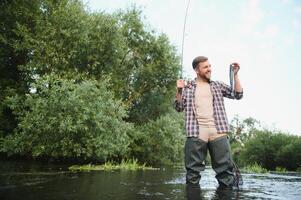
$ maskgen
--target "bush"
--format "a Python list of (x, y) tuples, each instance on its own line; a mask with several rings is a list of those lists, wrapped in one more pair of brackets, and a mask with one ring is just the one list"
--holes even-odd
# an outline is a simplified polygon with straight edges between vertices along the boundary
[(141, 126), (137, 127), (136, 132), (132, 136), (133, 138), (131, 146), (132, 151), (131, 155), (137, 158), (140, 162), (154, 165), (163, 164), (169, 164), (175, 162), (182, 161), (183, 155), (183, 149), (185, 136), (183, 133), (183, 115), (174, 111), (170, 111), (169, 113), (161, 117), (154, 121), (153, 120)]
[(232, 157), (234, 161), (237, 164), (235, 165), (242, 166), (243, 164), (243, 163), (241, 159), (240, 158), (240, 154), (243, 147), (241, 144), (241, 143), (234, 141), (233, 142), (229, 144), (231, 144), (231, 149)]
[(93, 80), (85, 80), (77, 83), (75, 80), (62, 79), (55, 75), (49, 75), (42, 78), (32, 85), (32, 91), (36, 90), (36, 92), (30, 93), (23, 98), (16, 96), (8, 99), (8, 104), (18, 118), (19, 124), (14, 134), (7, 137), (2, 141), (1, 150), (9, 155), (17, 154), (35, 157), (70, 158), (88, 159), (92, 159), (104, 161), (109, 158), (115, 158), (123, 156), (128, 152), (129, 139), (128, 134), (133, 128), (131, 125), (123, 121), (122, 118), (126, 117), (126, 110), (120, 101), (113, 98), (113, 94), (108, 90), (106, 81), (100, 82)]
[(281, 167), (276, 167), (275, 171), (276, 170), (278, 172), (286, 172), (287, 170), (285, 168)]
[(264, 168), (256, 163), (251, 164), (253, 165), (248, 165), (242, 169), (244, 170), (242, 171), (245, 171), (249, 173), (251, 172), (256, 173), (268, 173), (268, 170)]
[(296, 170), (301, 164), (301, 138), (298, 136), (290, 135), (279, 132), (263, 131), (257, 131), (254, 137), (248, 140), (245, 144), (245, 148), (242, 149), (240, 157), (245, 165), (255, 163), (255, 162), (269, 170), (275, 170), (277, 166), (284, 168), (288, 170)]

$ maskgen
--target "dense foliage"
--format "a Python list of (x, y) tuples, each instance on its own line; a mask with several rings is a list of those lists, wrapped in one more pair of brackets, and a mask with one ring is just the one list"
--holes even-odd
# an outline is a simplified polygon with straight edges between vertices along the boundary
[[(172, 116), (165, 123), (174, 124), (174, 118), (175, 112), (171, 112), (172, 101), (174, 94), (174, 86), (179, 70), (179, 59), (174, 48), (164, 34), (157, 33), (145, 25), (141, 19), (141, 11), (134, 7), (111, 14), (103, 12), (89, 12), (80, 0), (5, 0), (0, 2), (1, 15), (0, 42), (0, 123), (1, 152), (11, 155), (25, 155), (29, 157), (73, 158), (99, 160), (119, 160), (124, 157), (136, 156), (145, 162), (158, 163), (162, 161), (174, 161), (181, 147), (170, 143), (178, 140), (178, 136), (182, 129), (182, 124), (166, 131), (160, 135), (171, 142), (159, 143), (161, 147), (156, 149), (158, 157), (152, 157), (144, 158), (145, 152), (131, 151), (130, 147), (136, 144), (136, 137), (141, 138), (138, 133), (142, 131), (142, 127), (149, 127), (157, 125), (163, 116)], [(147, 137), (155, 139), (155, 126), (152, 131), (144, 133), (144, 145), (149, 145)], [(158, 158), (168, 148), (167, 157)]]
[(301, 167), (301, 138), (297, 136), (288, 135), (280, 132), (271, 132), (267, 130), (265, 131), (258, 131), (254, 137), (247, 141), (244, 148), (242, 149), (241, 156), (242, 161), (246, 164), (250, 164), (257, 163), (263, 167), (270, 170), (274, 170), (278, 167), (284, 168), (288, 170), (296, 170)]
[(27, 94), (25, 97), (17, 96), (8, 99), (8, 104), (18, 118), (19, 124), (14, 134), (7, 137), (3, 144), (3, 150), (9, 154), (16, 154), (27, 155), (35, 157), (72, 158), (80, 158), (85, 159), (90, 158), (104, 161), (107, 157), (111, 158), (125, 156), (128, 151), (129, 138), (128, 133), (131, 129), (131, 125), (122, 120), (126, 115), (126, 111), (121, 101), (114, 100), (112, 92), (108, 91), (106, 82), (101, 83), (91, 80), (86, 80), (76, 84), (74, 80), (66, 80), (53, 75), (48, 75), (37, 81), (31, 86), (38, 92)]
[(133, 156), (144, 162), (155, 164), (163, 162), (164, 163), (169, 163), (178, 161), (182, 161), (183, 155), (184, 138), (185, 138), (183, 127), (183, 116), (175, 111), (174, 111), (161, 117), (154, 121), (153, 120), (143, 125), (138, 128), (136, 133), (133, 138), (133, 142), (130, 147)]

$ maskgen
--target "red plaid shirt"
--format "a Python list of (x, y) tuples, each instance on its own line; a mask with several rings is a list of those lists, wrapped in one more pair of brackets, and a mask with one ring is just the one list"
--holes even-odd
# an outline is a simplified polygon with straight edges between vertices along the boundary
[[(224, 97), (232, 99), (241, 99), (243, 96), (243, 92), (234, 92), (234, 94), (231, 93), (231, 87), (222, 82), (216, 81), (210, 81), (210, 86), (213, 97), (213, 110), (216, 127), (218, 133), (222, 133), (229, 132), (229, 126), (227, 117), (224, 105)], [(175, 108), (178, 112), (185, 111), (185, 125), (187, 137), (198, 137), (199, 133), (199, 127), (198, 123), (196, 119), (195, 101), (195, 96), (196, 84), (195, 80), (183, 88), (182, 97), (182, 101), (178, 102), (176, 99), (175, 104)]]

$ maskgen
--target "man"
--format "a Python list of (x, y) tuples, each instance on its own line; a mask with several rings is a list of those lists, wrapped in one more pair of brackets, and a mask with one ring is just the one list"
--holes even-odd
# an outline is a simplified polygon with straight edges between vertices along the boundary
[(193, 68), (196, 72), (197, 78), (193, 81), (185, 86), (184, 84), (184, 80), (177, 80), (177, 89), (175, 105), (176, 110), (180, 112), (185, 111), (185, 126), (187, 135), (187, 139), (185, 145), (185, 155), (186, 183), (192, 185), (198, 185), (201, 177), (200, 172), (204, 170), (205, 166), (204, 162), (206, 158), (208, 148), (211, 158), (212, 166), (216, 173), (216, 178), (218, 181), (220, 186), (227, 187), (231, 187), (235, 184), (236, 180), (229, 142), (227, 135), (229, 131), (229, 126), (224, 105), (224, 97), (232, 99), (241, 99), (243, 96), (243, 91), (238, 76), (238, 72), (240, 68), (237, 63), (233, 63), (234, 67), (234, 94), (229, 86), (221, 82), (211, 80), (211, 66), (207, 58), (203, 56), (199, 56), (194, 59), (192, 63)]

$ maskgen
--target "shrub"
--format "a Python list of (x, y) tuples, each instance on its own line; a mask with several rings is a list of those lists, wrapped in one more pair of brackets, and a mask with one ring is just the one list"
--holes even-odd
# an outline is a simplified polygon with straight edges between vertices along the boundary
[(268, 170), (264, 168), (256, 163), (251, 164), (253, 165), (247, 165), (247, 166), (243, 168), (243, 171), (249, 172), (260, 173), (268, 173)]
[(161, 164), (166, 164), (174, 162), (182, 161), (183, 155), (183, 149), (185, 136), (183, 133), (183, 116), (175, 111), (169, 111), (171, 112), (155, 120), (150, 121), (142, 126), (138, 127), (134, 135), (132, 135), (133, 139), (133, 143), (131, 145), (132, 152), (132, 156), (137, 158), (141, 162), (154, 165)]
[(286, 172), (287, 170), (285, 168), (281, 167), (276, 167), (275, 171), (276, 170), (278, 172)]
[(267, 130), (265, 131), (258, 131), (253, 138), (249, 139), (246, 143), (244, 148), (242, 149), (240, 157), (246, 165), (251, 164), (256, 162), (260, 165), (270, 170), (275, 170), (277, 166), (284, 168), (288, 170), (296, 170), (301, 164), (301, 138), (298, 136), (290, 135), (279, 132), (272, 132)]
[(129, 140), (128, 133), (134, 128), (129, 124), (124, 122), (121, 118), (126, 117), (126, 110), (120, 101), (113, 98), (113, 94), (108, 90), (106, 81), (100, 82), (93, 80), (86, 80), (79, 82), (72, 80), (63, 79), (55, 75), (49, 75), (40, 79), (30, 87), (37, 92), (27, 94), (24, 99), (16, 95), (8, 100), (8, 103), (18, 118), (19, 124), (14, 134), (7, 137), (2, 142), (2, 151), (9, 155), (16, 154), (25, 155), (35, 157), (71, 158), (105, 160), (108, 158), (113, 158), (122, 156), (126, 154), (128, 150)]

